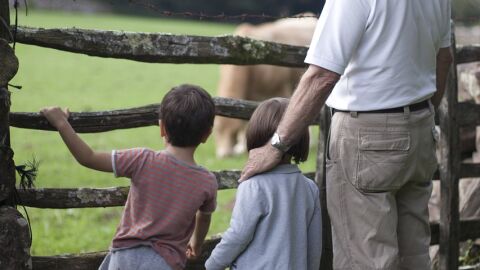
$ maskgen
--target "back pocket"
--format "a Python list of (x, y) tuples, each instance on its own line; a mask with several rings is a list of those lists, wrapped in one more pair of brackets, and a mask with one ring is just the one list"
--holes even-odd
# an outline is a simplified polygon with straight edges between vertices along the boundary
[(403, 179), (405, 179), (405, 169), (409, 155), (410, 143), (410, 133), (406, 132), (398, 132), (384, 131), (380, 132), (364, 131), (360, 131), (359, 136), (359, 152), (357, 164), (356, 187), (360, 190), (367, 192), (381, 192), (394, 190), (400, 188), (403, 184)]

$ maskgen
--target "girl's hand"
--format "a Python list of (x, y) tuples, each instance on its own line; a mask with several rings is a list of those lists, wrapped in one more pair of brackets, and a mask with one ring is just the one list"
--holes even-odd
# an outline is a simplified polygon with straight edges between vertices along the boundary
[(63, 110), (59, 107), (46, 107), (42, 109), (41, 108), (40, 114), (47, 118), (47, 119), (51, 125), (55, 127), (57, 130), (61, 128), (65, 123), (68, 123), (69, 111), (67, 107)]

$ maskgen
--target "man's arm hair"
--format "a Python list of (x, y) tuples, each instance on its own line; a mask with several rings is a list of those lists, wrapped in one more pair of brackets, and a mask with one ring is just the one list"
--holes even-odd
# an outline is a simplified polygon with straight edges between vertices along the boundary
[(451, 50), (451, 46), (446, 48), (441, 48), (437, 54), (436, 61), (437, 61), (436, 68), (436, 86), (437, 90), (431, 99), (433, 105), (436, 109), (438, 107), (444, 94), (446, 88), (447, 80), (450, 69), (451, 64), (453, 60), (453, 56)]
[(302, 77), (291, 99), (283, 118), (280, 123), (277, 132), (284, 143), (289, 146), (293, 145), (298, 139), (306, 128), (313, 120), (317, 116), (329, 95), (340, 78), (340, 75), (331, 71), (311, 64)]
[[(319, 113), (329, 95), (340, 78), (340, 75), (332, 71), (311, 64), (301, 79), (281, 121), (277, 130), (283, 144), (290, 147), (295, 144), (308, 126)], [(245, 181), (254, 175), (268, 170), (276, 166), (281, 160), (283, 153), (269, 143), (263, 146), (249, 151), (249, 158), (242, 172), (239, 182)]]

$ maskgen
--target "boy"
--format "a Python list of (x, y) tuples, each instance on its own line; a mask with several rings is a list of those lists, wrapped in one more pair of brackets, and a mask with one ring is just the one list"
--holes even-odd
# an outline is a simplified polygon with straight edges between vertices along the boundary
[(56, 107), (45, 108), (40, 111), (59, 132), (63, 140), (76, 160), (82, 165), (92, 169), (114, 173), (116, 177), (130, 177), (131, 185), (122, 218), (111, 245), (111, 249), (99, 269), (184, 269), (186, 257), (192, 258), (198, 256), (210, 224), (211, 213), (215, 210), (217, 186), (215, 176), (202, 167), (196, 165), (194, 153), (198, 145), (205, 142), (210, 135), (213, 124), (215, 108), (213, 101), (208, 93), (199, 87), (191, 85), (181, 85), (170, 90), (164, 98), (160, 110), (161, 119), (159, 123), (161, 136), (165, 141), (165, 151), (156, 151), (140, 148), (108, 152), (94, 151), (78, 136), (68, 122), (68, 112)]
[[(306, 160), (308, 156), (309, 146), (309, 134), (306, 128), (300, 140), (286, 152), (280, 165), (265, 173), (259, 174), (240, 184), (237, 193), (237, 198), (233, 211), (229, 229), (223, 234), (221, 242), (216, 246), (205, 265), (207, 270), (222, 270), (226, 268), (248, 270), (264, 269), (289, 270), (293, 269), (318, 270), (320, 265), (321, 241), (321, 213), (319, 197), (319, 191), (315, 183), (302, 175), (297, 165), (291, 164), (292, 159), (297, 164)], [(273, 98), (261, 103), (252, 116), (248, 125), (246, 136), (248, 150), (255, 149), (269, 142), (277, 127), (288, 105), (288, 100), (284, 98)]]

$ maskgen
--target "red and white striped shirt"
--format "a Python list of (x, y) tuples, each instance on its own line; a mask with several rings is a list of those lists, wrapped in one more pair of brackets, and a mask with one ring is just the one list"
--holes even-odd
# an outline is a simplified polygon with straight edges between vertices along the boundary
[(183, 269), (186, 261), (186, 247), (194, 229), (195, 223), (195, 215), (197, 210), (210, 213), (216, 209), (216, 195), (218, 186), (215, 176), (204, 168), (184, 163), (165, 151), (154, 151), (143, 148), (130, 149), (112, 152), (112, 165), (115, 176), (131, 178), (131, 185), (122, 218), (112, 243), (112, 248), (124, 248), (142, 245), (149, 245), (166, 260), (173, 269)]

